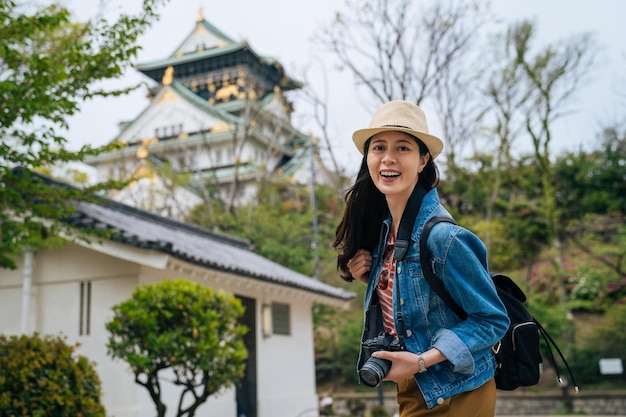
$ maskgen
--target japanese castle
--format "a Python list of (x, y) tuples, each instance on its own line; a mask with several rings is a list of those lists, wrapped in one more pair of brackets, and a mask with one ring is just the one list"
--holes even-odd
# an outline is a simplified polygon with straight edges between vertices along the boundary
[(173, 218), (183, 219), (190, 209), (200, 203), (218, 199), (235, 206), (252, 200), (262, 181), (284, 180), (309, 185), (313, 168), (322, 182), (327, 173), (313, 145), (313, 138), (295, 128), (290, 122), (294, 107), (284, 94), (302, 88), (302, 83), (289, 77), (278, 60), (260, 55), (245, 41), (236, 41), (204, 19), (200, 11), (194, 28), (168, 58), (139, 64), (135, 67), (154, 83), (148, 90), (149, 105), (133, 120), (120, 124), (120, 132), (113, 140), (123, 145), (120, 149), (90, 158), (86, 162), (97, 169), (99, 179), (133, 180), (132, 184), (111, 197), (126, 204)]

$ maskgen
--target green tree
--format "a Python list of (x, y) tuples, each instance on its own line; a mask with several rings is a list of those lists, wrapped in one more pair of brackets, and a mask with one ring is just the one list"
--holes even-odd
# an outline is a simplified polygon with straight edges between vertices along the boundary
[[(109, 90), (97, 86), (103, 81), (120, 78), (131, 64), (139, 49), (138, 38), (157, 18), (156, 7), (168, 0), (143, 0), (143, 7), (137, 15), (122, 14), (113, 23), (101, 16), (85, 23), (74, 22), (68, 9), (54, 3), (46, 6), (22, 5), (13, 0), (0, 1), (0, 37), (2, 44), (0, 51), (0, 181), (4, 184), (0, 189), (0, 267), (16, 267), (12, 257), (20, 254), (24, 248), (35, 248), (42, 244), (42, 239), (65, 228), (60, 219), (72, 212), (72, 201), (85, 199), (97, 190), (120, 185), (109, 183), (92, 186), (84, 191), (68, 188), (51, 188), (50, 184), (34, 183), (28, 172), (73, 161), (82, 161), (85, 157), (118, 147), (115, 143), (98, 148), (86, 145), (75, 151), (68, 149), (63, 133), (68, 126), (68, 118), (79, 111), (81, 103), (96, 97), (111, 97), (125, 94), (138, 86)], [(25, 168), (15, 172), (14, 167)]]
[(67, 345), (62, 337), (34, 335), (10, 336), (0, 335), (0, 398), (0, 416), (12, 416), (105, 417), (105, 410), (101, 403), (101, 387), (99, 377), (94, 369), (95, 365), (86, 358), (75, 353), (76, 346)]
[(570, 280), (570, 302), (574, 303), (572, 307), (579, 310), (601, 311), (610, 304), (621, 301), (626, 294), (626, 282), (623, 278), (626, 272), (626, 255), (624, 217), (626, 213), (626, 192), (623, 172), (626, 159), (626, 141), (624, 132), (617, 128), (604, 128), (600, 135), (601, 141), (597, 149), (569, 152), (558, 158), (555, 163), (555, 179), (557, 190), (557, 202), (563, 227), (563, 240), (569, 252), (578, 251), (576, 268)]
[(525, 129), (532, 142), (537, 172), (541, 181), (542, 199), (540, 205), (551, 240), (558, 240), (560, 231), (559, 227), (553, 164), (551, 160), (550, 147), (553, 136), (553, 127), (555, 120), (562, 116), (566, 110), (567, 101), (577, 90), (590, 69), (594, 54), (592, 39), (588, 34), (570, 38), (564, 44), (550, 45), (534, 53), (532, 44), (536, 33), (536, 27), (529, 21), (523, 21), (511, 27), (512, 39), (511, 45), (515, 52), (516, 62), (522, 69), (525, 76), (523, 80), (528, 86), (529, 94), (528, 99), (523, 102), (522, 110), (525, 118)]
[[(529, 98), (528, 88), (521, 82), (523, 78), (523, 70), (516, 62), (515, 54), (511, 47), (513, 32), (509, 30), (502, 34), (498, 34), (492, 38), (493, 46), (487, 49), (491, 52), (488, 56), (486, 72), (487, 76), (483, 78), (485, 85), (481, 90), (485, 98), (485, 109), (479, 118), (485, 125), (483, 132), (489, 142), (495, 144), (482, 158), (490, 158), (494, 174), (484, 179), (490, 190), (486, 204), (485, 220), (490, 222), (496, 218), (498, 206), (502, 206), (508, 211), (518, 200), (519, 189), (509, 186), (517, 180), (516, 175), (521, 173), (514, 169), (515, 165), (512, 152), (513, 146), (523, 126), (523, 116), (518, 110)], [(495, 234), (488, 230), (484, 241), (491, 248), (491, 237)]]
[(569, 38), (561, 44), (549, 45), (534, 52), (533, 43), (536, 33), (536, 27), (529, 21), (523, 21), (511, 27), (511, 47), (515, 50), (516, 62), (522, 69), (525, 76), (523, 81), (528, 87), (529, 95), (521, 107), (525, 120), (525, 130), (532, 142), (537, 175), (540, 180), (541, 198), (537, 199), (539, 211), (545, 223), (547, 235), (552, 251), (552, 262), (556, 272), (555, 278), (558, 285), (559, 303), (565, 306), (567, 300), (566, 277), (563, 269), (562, 232), (557, 204), (554, 171), (550, 150), (553, 134), (554, 122), (567, 111), (567, 100), (575, 93), (590, 70), (594, 55), (592, 38), (587, 34)]
[[(312, 227), (313, 213), (310, 203), (310, 188), (288, 182), (276, 182), (266, 184), (252, 203), (229, 209), (227, 205), (215, 201), (209, 210), (204, 204), (196, 207), (190, 215), (190, 221), (200, 226), (249, 240), (257, 253), (282, 265), (307, 275), (312, 275), (315, 268), (314, 261), (315, 257), (311, 247), (314, 236)], [(330, 246), (340, 214), (341, 203), (335, 190), (324, 186), (317, 186), (316, 193), (318, 224), (318, 248), (322, 272), (321, 276), (336, 283), (336, 254)]]
[[(363, 324), (361, 308), (362, 301), (354, 300), (354, 307), (347, 310), (340, 310), (336, 308), (325, 306), (317, 306), (314, 312), (316, 377), (319, 385), (332, 384), (332, 391), (338, 391), (344, 384), (349, 386), (357, 382), (356, 365), (360, 347)], [(351, 288), (359, 293), (358, 299), (362, 300), (365, 292), (365, 286), (356, 283), (357, 286)]]
[(556, 159), (554, 170), (557, 193), (557, 202), (561, 216), (561, 222), (566, 223), (572, 220), (580, 219), (582, 215), (590, 213), (601, 214), (619, 213), (626, 214), (626, 183), (624, 179), (624, 167), (626, 163), (626, 130), (621, 130), (615, 127), (610, 127), (602, 130), (599, 136), (600, 146), (596, 149), (565, 153)]
[(244, 374), (247, 352), (242, 338), (248, 329), (238, 323), (238, 319), (243, 313), (241, 302), (230, 294), (184, 280), (166, 280), (160, 283), (148, 284), (137, 287), (129, 299), (113, 307), (114, 316), (106, 325), (106, 329), (111, 333), (107, 345), (109, 356), (128, 362), (135, 376), (135, 381), (146, 388), (155, 405), (158, 417), (165, 417), (167, 406), (163, 401), (164, 382), (169, 381), (181, 390), (176, 417), (193, 417), (197, 409), (208, 397), (221, 389), (230, 387)]

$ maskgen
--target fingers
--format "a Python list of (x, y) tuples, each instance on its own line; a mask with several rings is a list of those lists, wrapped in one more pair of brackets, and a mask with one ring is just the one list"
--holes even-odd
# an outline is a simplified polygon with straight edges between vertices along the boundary
[(420, 370), (417, 360), (417, 355), (407, 351), (401, 352), (377, 351), (372, 354), (373, 357), (388, 360), (392, 362), (391, 368), (385, 377), (384, 380), (397, 382), (411, 377)]
[(393, 360), (397, 358), (396, 353), (382, 350), (380, 351), (373, 352), (371, 356), (374, 357), (387, 360)]
[(353, 258), (348, 261), (347, 266), (352, 276), (356, 279), (363, 283), (367, 284), (369, 277), (369, 273), (371, 269), (372, 259), (371, 253), (367, 250), (363, 249), (359, 249)]

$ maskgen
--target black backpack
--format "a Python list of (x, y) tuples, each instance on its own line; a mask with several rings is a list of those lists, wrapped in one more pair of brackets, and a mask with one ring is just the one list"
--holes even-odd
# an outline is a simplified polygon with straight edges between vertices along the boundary
[[(498, 365), (495, 378), (497, 388), (503, 390), (513, 390), (519, 387), (533, 386), (539, 382), (542, 357), (540, 351), (540, 338), (544, 339), (552, 365), (556, 371), (558, 383), (563, 384), (552, 350), (552, 346), (556, 350), (567, 369), (577, 393), (578, 388), (571, 370), (559, 348), (547, 332), (528, 310), (525, 304), (526, 298), (525, 294), (513, 280), (507, 276), (500, 274), (490, 274), (494, 283), (498, 294), (506, 308), (510, 321), (510, 325), (504, 337), (492, 349)], [(456, 224), (454, 220), (447, 216), (435, 216), (428, 221), (424, 227), (420, 241), (420, 256), (425, 277), (431, 287), (440, 297), (457, 315), (463, 319), (467, 318), (467, 313), (454, 301), (440, 279), (437, 279), (426, 259), (426, 242), (431, 229), (436, 223), (445, 221)]]

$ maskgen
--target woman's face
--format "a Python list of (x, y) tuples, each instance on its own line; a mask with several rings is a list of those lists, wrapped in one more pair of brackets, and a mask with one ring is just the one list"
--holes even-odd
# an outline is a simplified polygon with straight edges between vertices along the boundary
[(408, 199), (418, 181), (418, 177), (428, 160), (428, 155), (420, 155), (419, 146), (413, 137), (403, 132), (395, 131), (386, 131), (377, 134), (370, 139), (367, 157), (367, 164), (370, 175), (376, 187), (388, 198), (395, 198)]

